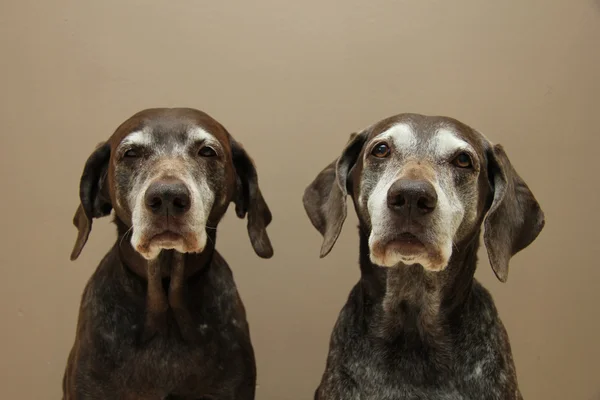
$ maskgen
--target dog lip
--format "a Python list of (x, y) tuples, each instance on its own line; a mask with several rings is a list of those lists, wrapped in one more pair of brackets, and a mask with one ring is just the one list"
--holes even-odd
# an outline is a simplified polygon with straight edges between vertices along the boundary
[(417, 235), (411, 232), (407, 231), (406, 231), (395, 235), (388, 240), (388, 242), (398, 242), (410, 244), (415, 244), (419, 243), (423, 245), (423, 243)]
[(152, 236), (150, 240), (151, 241), (159, 240), (160, 241), (175, 241), (180, 240), (183, 238), (181, 234), (171, 230), (165, 230), (163, 231), (158, 233)]
[(410, 232), (403, 232), (395, 238), (395, 240), (404, 241), (419, 241), (418, 237), (414, 234)]
[(414, 255), (418, 253), (422, 253), (426, 248), (426, 247), (422, 240), (420, 240), (418, 236), (410, 232), (406, 231), (393, 236), (393, 237), (386, 241), (385, 246), (388, 250), (392, 250), (404, 255)]

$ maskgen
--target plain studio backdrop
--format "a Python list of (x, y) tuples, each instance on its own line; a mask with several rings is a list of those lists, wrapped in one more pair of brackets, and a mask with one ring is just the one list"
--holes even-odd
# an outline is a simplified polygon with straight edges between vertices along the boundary
[(507, 284), (496, 281), (482, 247), (477, 276), (492, 293), (510, 337), (522, 392), (526, 399), (600, 399), (600, 298), (598, 164), (600, 101), (600, 2), (591, 0), (431, 1), (369, 1), (347, 0), (261, 1), (137, 0), (69, 1), (3, 0), (0, 4), (1, 257), (0, 310), (0, 397), (7, 399), (60, 399), (63, 370), (73, 339), (82, 288), (117, 235), (108, 217), (96, 222), (86, 249), (75, 263), (68, 259), (77, 232), (70, 222), (78, 202), (78, 183), (85, 161), (97, 143), (107, 138), (121, 122), (142, 108), (161, 106), (186, 106), (203, 109), (225, 125), (246, 148), (257, 164), (262, 190), (275, 216), (269, 230), (276, 253), (272, 260), (260, 260), (252, 251), (243, 222), (230, 210), (220, 226), (217, 247), (230, 264), (247, 311), (259, 369), (257, 400), (310, 400), (323, 372), (331, 329), (350, 290), (359, 277), (356, 218), (352, 209), (337, 245), (327, 259), (318, 259), (321, 237), (308, 222), (300, 200), (305, 187), (321, 169), (340, 153), (350, 134), (394, 113), (412, 112), (453, 116), (471, 125), (504, 146), (516, 169), (524, 177), (546, 212), (547, 226), (536, 242), (513, 259)]

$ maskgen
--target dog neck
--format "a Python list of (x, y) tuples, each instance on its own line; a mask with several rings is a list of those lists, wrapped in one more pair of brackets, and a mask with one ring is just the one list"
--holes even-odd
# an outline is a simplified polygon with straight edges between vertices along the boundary
[(472, 288), (477, 258), (476, 254), (479, 246), (479, 232), (474, 233), (469, 239), (457, 246), (461, 251), (455, 251), (446, 269), (439, 272), (426, 271), (421, 265), (400, 265), (393, 267), (382, 267), (372, 264), (369, 255), (368, 236), (360, 229), (360, 244), (361, 289), (371, 309), (366, 315), (370, 316), (369, 326), (377, 336), (389, 339), (413, 337), (422, 341), (444, 336), (444, 331), (454, 318), (459, 315), (467, 301)]
[(123, 265), (138, 276), (147, 280), (150, 267), (159, 273), (162, 278), (171, 278), (175, 267), (180, 266), (183, 270), (183, 277), (187, 278), (196, 274), (196, 273), (210, 265), (215, 250), (216, 236), (216, 230), (211, 230), (207, 232), (208, 237), (205, 249), (200, 253), (192, 253), (180, 254), (173, 250), (162, 250), (155, 260), (148, 260), (141, 256), (132, 246), (130, 240), (131, 234), (131, 230), (119, 220), (115, 220), (118, 232), (118, 236), (116, 244), (119, 250), (119, 255)]

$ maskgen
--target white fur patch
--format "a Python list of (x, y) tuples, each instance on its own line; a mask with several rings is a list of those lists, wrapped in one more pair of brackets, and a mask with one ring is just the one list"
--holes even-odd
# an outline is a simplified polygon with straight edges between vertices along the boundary
[(198, 142), (200, 141), (204, 141), (212, 143), (216, 141), (216, 140), (213, 135), (208, 132), (202, 128), (200, 127), (193, 127), (188, 130), (188, 143)]
[(380, 178), (370, 195), (367, 202), (367, 208), (371, 217), (372, 227), (372, 233), (369, 240), (371, 246), (371, 240), (375, 238), (374, 232), (381, 232), (391, 228), (387, 223), (387, 214), (389, 211), (387, 205), (387, 194), (391, 186), (396, 180), (398, 176), (396, 171), (389, 169), (388, 168)]
[(383, 132), (375, 138), (376, 140), (389, 139), (393, 144), (395, 148), (404, 153), (412, 153), (416, 152), (417, 146), (417, 139), (410, 125), (405, 123), (398, 123)]
[(441, 158), (450, 156), (459, 150), (465, 150), (470, 148), (469, 144), (460, 138), (451, 130), (444, 128), (440, 128), (430, 142), (430, 150), (434, 156)]
[(140, 145), (141, 146), (150, 146), (152, 143), (152, 138), (150, 132), (143, 130), (135, 131), (129, 134), (121, 141), (120, 146)]

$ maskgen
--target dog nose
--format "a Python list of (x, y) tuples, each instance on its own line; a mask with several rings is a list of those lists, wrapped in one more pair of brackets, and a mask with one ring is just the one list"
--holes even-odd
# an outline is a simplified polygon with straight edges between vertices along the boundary
[(145, 203), (147, 208), (155, 215), (168, 215), (175, 216), (182, 215), (190, 209), (190, 194), (188, 188), (183, 182), (175, 180), (163, 181), (155, 181), (149, 186), (145, 194)]
[(387, 198), (387, 203), (389, 208), (398, 213), (408, 216), (423, 215), (432, 212), (436, 207), (438, 199), (436, 191), (432, 184), (424, 180), (404, 179), (400, 179), (393, 183), (388, 191)]

